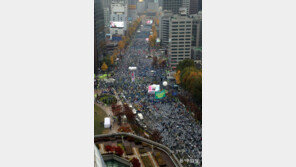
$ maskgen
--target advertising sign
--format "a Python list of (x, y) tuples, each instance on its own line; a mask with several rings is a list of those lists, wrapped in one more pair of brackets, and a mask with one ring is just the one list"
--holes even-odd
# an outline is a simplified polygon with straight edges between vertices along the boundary
[(110, 28), (123, 28), (124, 26), (124, 22), (115, 22), (111, 21), (110, 24)]
[(166, 91), (164, 90), (160, 91), (162, 92), (155, 92), (155, 99), (161, 99), (165, 97), (165, 95)]

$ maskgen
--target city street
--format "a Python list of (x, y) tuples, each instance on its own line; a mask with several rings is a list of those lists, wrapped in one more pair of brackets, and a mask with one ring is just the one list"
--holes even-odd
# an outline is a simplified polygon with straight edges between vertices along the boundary
[[(180, 161), (186, 162), (188, 160), (188, 166), (199, 166), (202, 158), (201, 152), (202, 150), (201, 125), (197, 124), (190, 114), (186, 109), (184, 105), (179, 102), (176, 98), (167, 96), (161, 99), (155, 99), (154, 94), (148, 94), (148, 86), (154, 84), (160, 85), (160, 89), (169, 89), (162, 85), (163, 81), (167, 81), (166, 68), (154, 68), (152, 65), (152, 58), (148, 58), (149, 52), (149, 44), (145, 39), (149, 37), (149, 33), (151, 30), (151, 26), (143, 25), (129, 44), (131, 45), (126, 49), (122, 58), (117, 64), (117, 68), (114, 72), (114, 76), (115, 82), (111, 84), (103, 83), (105, 82), (100, 83), (101, 89), (113, 87), (119, 95), (123, 95), (126, 103), (139, 106), (137, 113), (141, 113), (144, 117), (140, 122), (147, 126), (146, 130), (156, 130), (160, 132), (162, 138), (161, 142), (166, 145), (175, 152)], [(130, 72), (129, 67), (136, 67), (136, 70)]]

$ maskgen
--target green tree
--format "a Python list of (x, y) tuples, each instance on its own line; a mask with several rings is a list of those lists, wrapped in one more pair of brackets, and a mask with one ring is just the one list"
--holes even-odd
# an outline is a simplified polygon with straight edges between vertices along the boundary
[(186, 59), (178, 63), (176, 70), (178, 71), (179, 69), (181, 72), (184, 68), (189, 67), (194, 67), (195, 65), (194, 61), (190, 59)]

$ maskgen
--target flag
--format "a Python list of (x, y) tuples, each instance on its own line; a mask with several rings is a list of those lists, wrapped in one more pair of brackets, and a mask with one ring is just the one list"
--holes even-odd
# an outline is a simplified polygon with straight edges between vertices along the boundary
[(162, 92), (155, 92), (155, 99), (161, 99), (165, 97), (165, 92), (166, 94), (165, 90), (160, 91)]

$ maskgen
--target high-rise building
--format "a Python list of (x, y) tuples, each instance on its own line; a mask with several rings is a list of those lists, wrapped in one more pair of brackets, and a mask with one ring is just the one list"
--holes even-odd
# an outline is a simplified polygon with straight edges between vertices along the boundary
[(197, 14), (198, 12), (198, 1), (200, 0), (190, 0), (189, 11), (190, 16), (192, 14)]
[(112, 0), (103, 0), (103, 7), (105, 8), (109, 8), (109, 10), (112, 2)]
[(201, 26), (202, 22), (202, 12), (200, 11), (199, 10), (198, 14), (194, 14), (189, 16), (193, 19), (192, 32), (192, 46), (195, 47), (200, 48), (201, 46), (201, 37), (202, 33), (201, 35), (202, 24)]
[(154, 2), (148, 2), (148, 7), (146, 8), (150, 11), (158, 11), (159, 4)]
[(162, 3), (162, 9), (165, 10), (171, 10), (174, 14), (178, 14), (179, 13), (179, 9), (182, 5), (182, 0), (163, 0)]
[(163, 46), (167, 46), (169, 41), (169, 27), (170, 17), (173, 15), (171, 11), (163, 11), (163, 12), (160, 19), (159, 24), (160, 29), (159, 34), (160, 39), (161, 41), (161, 45)]
[(143, 1), (139, 2), (141, 1), (137, 2), (137, 12), (139, 13), (143, 13), (145, 10), (145, 2)]
[(137, 17), (137, 0), (128, 0), (128, 21), (130, 21), (130, 22), (136, 19)]
[(187, 12), (186, 10), (187, 14), (189, 14), (190, 4), (191, 6), (190, 1), (192, 0), (182, 0), (182, 7), (186, 8)]
[(171, 17), (169, 25), (169, 47), (168, 51), (169, 59), (169, 63), (172, 69), (176, 68), (177, 64), (181, 61), (185, 59), (191, 59), (191, 46), (192, 38), (191, 40), (192, 26), (192, 21), (193, 19), (186, 15), (185, 15), (176, 14)]
[(128, 9), (127, 8), (127, 4), (122, 2), (126, 2), (124, 1), (117, 1), (116, 3), (112, 3), (111, 6), (110, 23), (110, 33), (112, 37), (114, 34), (119, 35), (124, 35), (126, 30), (127, 30), (127, 14)]
[(201, 11), (202, 9), (202, 0), (198, 0), (198, 4), (197, 11)]
[(95, 0), (94, 3), (94, 29), (95, 55), (94, 53), (95, 67), (94, 72), (96, 73), (98, 68), (100, 64), (100, 62), (103, 58), (103, 51), (101, 47), (103, 42), (105, 41), (105, 36), (104, 27), (105, 29), (104, 15), (102, 1), (100, 0)]
[(110, 10), (109, 9), (111, 8), (105, 7), (104, 10), (104, 15), (105, 27), (108, 28), (109, 28), (110, 24)]

